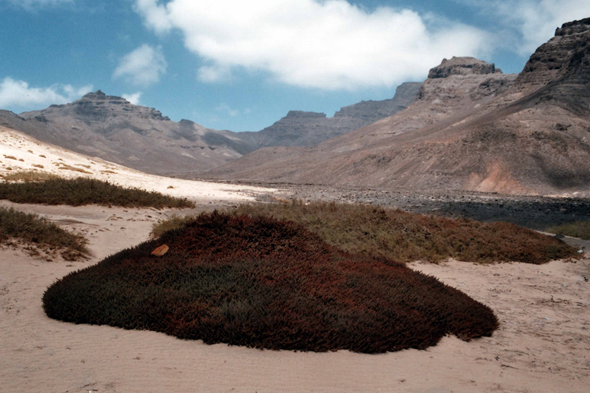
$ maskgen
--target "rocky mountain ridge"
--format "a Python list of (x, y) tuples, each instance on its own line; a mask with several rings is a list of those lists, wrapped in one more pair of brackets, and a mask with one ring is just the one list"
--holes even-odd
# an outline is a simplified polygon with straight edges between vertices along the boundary
[(272, 146), (314, 146), (324, 141), (347, 133), (370, 124), (399, 112), (416, 100), (421, 83), (409, 82), (398, 86), (395, 95), (392, 99), (377, 101), (362, 101), (356, 104), (344, 107), (332, 117), (327, 117), (325, 113), (297, 111), (291, 111), (284, 117), (269, 127), (257, 132), (241, 132), (237, 136), (245, 141), (254, 145), (258, 148)]
[(445, 62), (431, 71), (429, 79), (422, 85), (417, 101), (398, 114), (307, 149), (268, 148), (259, 150), (211, 172), (211, 176), (217, 178), (296, 183), (306, 183), (418, 190), (450, 189), (517, 194), (571, 195), (582, 193), (590, 194), (590, 89), (590, 19), (564, 24), (554, 38), (539, 48), (519, 75), (505, 75), (478, 60), (456, 58)]
[(120, 97), (107, 95), (100, 91), (89, 93), (73, 103), (62, 105), (52, 105), (47, 109), (16, 114), (0, 110), (0, 124), (28, 134), (36, 138), (80, 153), (98, 157), (149, 173), (190, 178), (234, 160), (263, 146), (310, 146), (371, 123), (376, 119), (385, 117), (402, 109), (414, 101), (419, 85), (410, 83), (399, 87), (399, 96), (384, 101), (366, 101), (343, 108), (332, 118), (327, 118), (325, 114), (297, 111), (290, 111), (286, 117), (263, 131), (238, 133), (208, 129), (189, 120), (173, 121), (156, 109), (135, 105)]
[(53, 105), (44, 110), (27, 112), (17, 115), (4, 111), (0, 113), (0, 124), (28, 134), (42, 141), (60, 146), (82, 154), (94, 156), (153, 174), (191, 177), (195, 172), (207, 170), (237, 158), (253, 150), (250, 146), (234, 136), (232, 132), (211, 130), (192, 122), (187, 121), (176, 123), (155, 109), (132, 104), (123, 98), (104, 94), (101, 90), (88, 94), (73, 103), (62, 105)]

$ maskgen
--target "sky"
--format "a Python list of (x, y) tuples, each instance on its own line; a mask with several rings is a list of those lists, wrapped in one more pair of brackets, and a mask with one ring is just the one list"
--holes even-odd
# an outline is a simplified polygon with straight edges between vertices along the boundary
[(108, 95), (122, 96), (135, 104), (156, 108), (173, 120), (188, 119), (210, 128), (237, 131), (257, 131), (269, 126), (292, 110), (323, 112), (330, 116), (342, 107), (364, 100), (381, 100), (393, 97), (396, 87), (403, 82), (425, 80), (429, 69), (454, 56), (472, 56), (494, 63), (506, 73), (519, 73), (534, 50), (553, 36), (556, 28), (569, 21), (590, 17), (590, 0), (317, 0), (0, 0), (0, 108), (19, 113), (74, 101), (86, 93), (100, 89)]

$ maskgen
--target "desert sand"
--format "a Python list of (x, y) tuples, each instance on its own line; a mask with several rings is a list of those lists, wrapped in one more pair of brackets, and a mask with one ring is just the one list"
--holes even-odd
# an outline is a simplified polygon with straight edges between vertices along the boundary
[(198, 341), (187, 341), (149, 331), (129, 331), (107, 326), (76, 325), (49, 319), (43, 312), (41, 299), (46, 288), (64, 275), (99, 262), (104, 257), (148, 239), (152, 223), (175, 212), (170, 210), (108, 208), (97, 206), (75, 207), (61, 206), (17, 205), (1, 200), (0, 206), (13, 206), (23, 211), (39, 213), (67, 229), (86, 233), (94, 255), (89, 261), (69, 262), (59, 259), (52, 262), (32, 257), (10, 247), (0, 251), (0, 392), (373, 392), (587, 392), (590, 381), (590, 282), (590, 258), (573, 263), (557, 261), (541, 266), (513, 263), (484, 266), (466, 262), (449, 261), (438, 265), (417, 262), (410, 264), (413, 268), (434, 276), (491, 307), (500, 319), (502, 327), (490, 337), (464, 342), (454, 337), (446, 337), (436, 346), (425, 351), (411, 350), (378, 355), (367, 355), (348, 352), (316, 353), (259, 350), (218, 344), (210, 346)]
[(256, 194), (278, 191), (274, 189), (218, 183), (195, 181), (152, 175), (138, 171), (95, 157), (90, 157), (70, 151), (66, 149), (39, 141), (21, 132), (0, 126), (0, 176), (21, 171), (28, 171), (49, 172), (66, 178), (83, 177), (90, 177), (126, 187), (136, 188), (164, 193), (175, 197), (186, 198), (205, 203), (215, 201), (228, 203), (240, 201), (254, 200)]
[[(171, 210), (29, 205), (0, 201), (0, 205), (42, 215), (66, 229), (85, 234), (93, 254), (88, 261), (72, 262), (32, 257), (15, 248), (0, 249), (0, 392), (270, 392), (587, 392), (590, 381), (590, 257), (573, 263), (557, 261), (541, 266), (513, 263), (484, 266), (466, 262), (449, 261), (438, 265), (415, 262), (410, 267), (434, 276), (492, 308), (500, 320), (501, 326), (491, 337), (464, 342), (454, 337), (446, 337), (436, 346), (425, 351), (411, 350), (378, 355), (357, 354), (346, 351), (315, 353), (259, 350), (218, 344), (210, 346), (198, 341), (187, 341), (149, 331), (129, 331), (107, 326), (76, 325), (49, 319), (42, 310), (42, 296), (47, 287), (68, 273), (96, 264), (109, 255), (147, 240), (153, 223), (168, 216), (188, 212)], [(281, 190), (188, 181), (148, 175), (41, 143), (20, 133), (0, 127), (0, 174), (26, 169), (37, 169), (69, 176), (91, 176), (124, 185), (153, 190), (196, 200), (199, 207), (188, 211), (193, 213), (255, 199), (256, 195), (272, 193), (278, 197)], [(590, 242), (578, 241), (577, 245), (590, 251)], [(71, 168), (79, 168), (89, 172), (85, 174)]]

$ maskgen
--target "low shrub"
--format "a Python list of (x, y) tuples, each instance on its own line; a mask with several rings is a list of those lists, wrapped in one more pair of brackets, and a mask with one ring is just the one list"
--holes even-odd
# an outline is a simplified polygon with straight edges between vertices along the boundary
[(569, 236), (580, 238), (586, 240), (590, 240), (590, 221), (579, 221), (577, 222), (569, 223), (558, 226), (552, 227), (546, 229), (547, 232)]
[(188, 216), (184, 216), (172, 215), (171, 217), (165, 220), (159, 221), (153, 224), (150, 236), (153, 238), (157, 238), (161, 236), (166, 232), (175, 229), (177, 229), (183, 226), (187, 223), (194, 219), (194, 217)]
[(39, 250), (46, 254), (54, 254), (59, 252), (67, 260), (74, 260), (82, 258), (90, 252), (86, 247), (87, 241), (83, 236), (71, 233), (62, 229), (49, 221), (34, 214), (29, 214), (18, 211), (12, 208), (0, 208), (0, 243), (3, 244), (11, 243), (14, 238), (27, 246), (30, 253), (34, 255), (40, 253)]
[(367, 205), (320, 202), (305, 204), (298, 201), (285, 204), (243, 204), (232, 210), (232, 214), (241, 215), (273, 217), (297, 222), (317, 234), (328, 243), (350, 252), (371, 256), (383, 257), (402, 262), (421, 260), (437, 262), (451, 258), (459, 260), (483, 263), (513, 261), (538, 264), (561, 258), (578, 258), (577, 250), (559, 240), (513, 224), (501, 222), (485, 223), (469, 219), (454, 219), (437, 216), (429, 216)]
[(0, 182), (0, 199), (7, 199), (16, 203), (34, 203), (54, 205), (64, 204), (75, 206), (94, 204), (109, 206), (134, 207), (176, 208), (195, 207), (194, 202), (169, 196), (156, 192), (150, 192), (134, 188), (125, 188), (106, 182), (94, 179), (84, 178), (71, 179), (57, 178), (51, 178), (42, 182), (32, 181), (17, 183)]
[[(180, 228), (163, 234), (160, 238), (120, 252), (91, 267), (66, 276), (51, 286), (43, 295), (43, 307), (49, 317), (67, 322), (110, 325), (127, 329), (154, 330), (184, 339), (199, 339), (209, 344), (219, 343), (277, 350), (330, 351), (345, 349), (357, 352), (376, 353), (412, 348), (423, 349), (436, 344), (445, 334), (453, 334), (464, 340), (490, 335), (498, 326), (498, 320), (489, 308), (434, 278), (409, 269), (405, 265), (383, 258), (368, 257), (345, 252), (327, 244), (317, 235), (295, 223), (263, 217), (234, 216), (215, 213), (200, 215)], [(168, 253), (161, 257), (150, 256), (152, 250), (165, 244), (170, 247)]]
[(52, 179), (56, 179), (60, 177), (56, 175), (49, 172), (43, 171), (28, 170), (26, 171), (20, 171), (8, 174), (3, 175), (4, 180), (9, 181), (23, 181), (27, 182), (32, 181), (44, 181)]

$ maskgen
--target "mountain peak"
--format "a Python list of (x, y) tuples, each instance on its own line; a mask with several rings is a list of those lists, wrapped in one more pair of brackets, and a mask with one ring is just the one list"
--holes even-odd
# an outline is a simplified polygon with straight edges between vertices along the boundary
[(588, 89), (590, 85), (590, 18), (566, 23), (556, 30), (555, 37), (539, 47), (531, 57), (518, 77), (515, 86), (522, 91), (533, 91), (551, 83), (552, 85), (538, 96), (538, 99), (555, 101), (567, 106), (571, 110), (579, 114), (589, 115), (588, 108), (590, 104), (590, 95)]
[(564, 36), (576, 34), (585, 32), (590, 31), (590, 18), (585, 18), (585, 19), (564, 23), (561, 28), (556, 28), (555, 36)]
[(440, 65), (431, 69), (428, 76), (429, 79), (446, 78), (452, 75), (481, 75), (499, 73), (503, 72), (499, 69), (494, 66), (496, 65), (471, 57), (454, 57), (449, 60), (445, 58)]
[(109, 96), (100, 90), (95, 91), (97, 92), (90, 92), (84, 95), (81, 99), (81, 100), (102, 101), (106, 100), (113, 101), (123, 101), (128, 102), (124, 98), (116, 96)]

